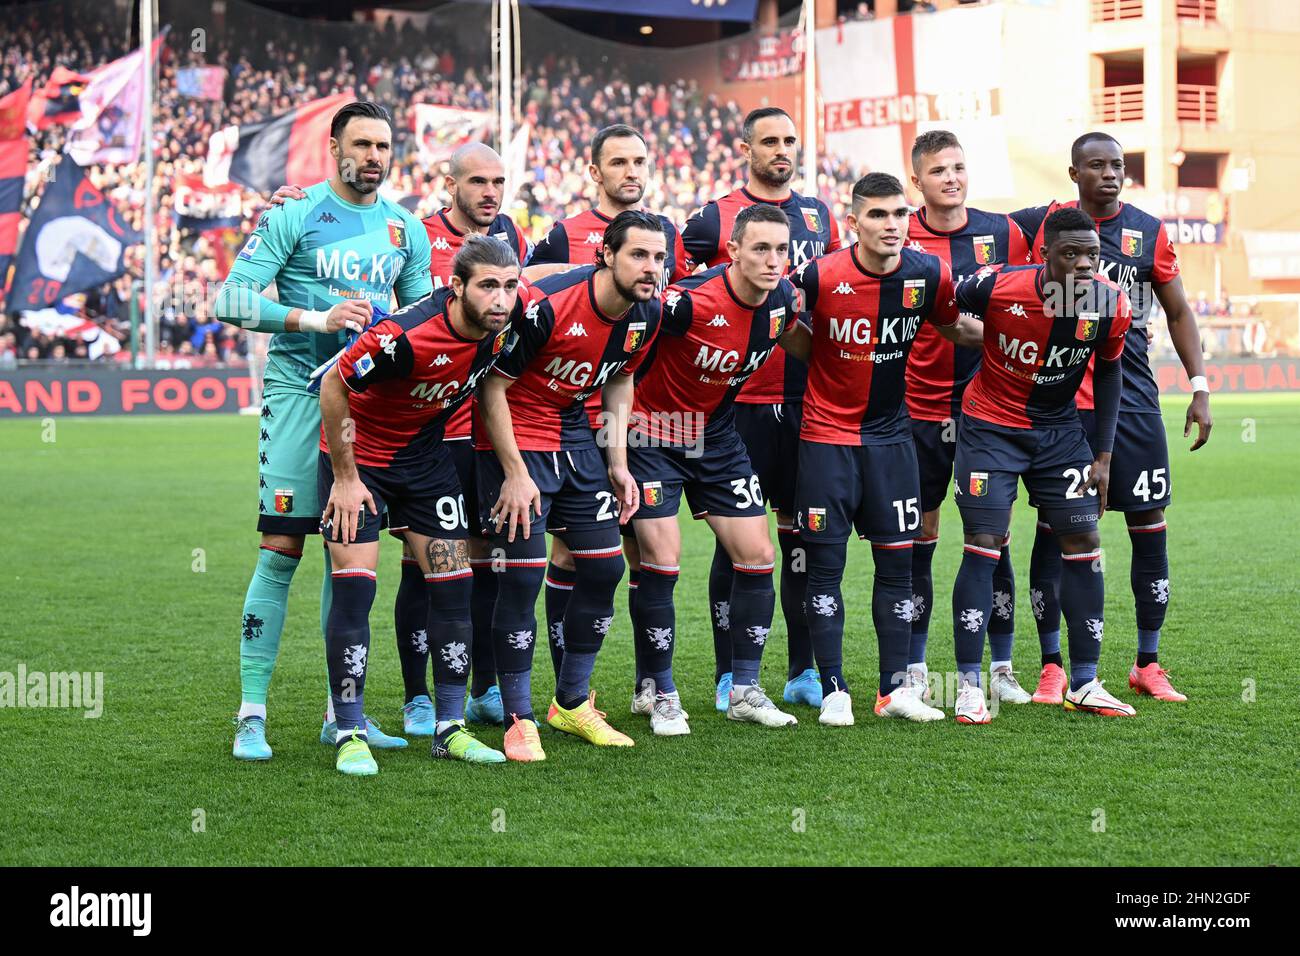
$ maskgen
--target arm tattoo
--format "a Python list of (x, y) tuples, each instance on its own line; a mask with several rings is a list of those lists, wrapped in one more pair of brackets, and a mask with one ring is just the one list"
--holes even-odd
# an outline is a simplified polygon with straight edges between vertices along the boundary
[(427, 545), (427, 552), (428, 564), (432, 572), (436, 573), (463, 570), (469, 567), (468, 552), (468, 544), (465, 540), (431, 539)]

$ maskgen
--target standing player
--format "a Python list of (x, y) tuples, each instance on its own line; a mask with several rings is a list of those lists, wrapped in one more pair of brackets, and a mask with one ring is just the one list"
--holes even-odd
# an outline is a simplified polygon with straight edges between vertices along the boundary
[[(272, 756), (265, 737), (266, 695), (278, 651), (291, 579), (301, 558), (305, 535), (317, 532), (323, 502), (317, 498), (316, 475), (320, 412), (317, 397), (307, 391), (308, 375), (343, 346), (345, 330), (360, 331), (371, 317), (371, 302), (387, 307), (395, 291), (399, 304), (410, 304), (430, 292), (428, 240), (417, 219), (378, 193), (391, 163), (391, 121), (385, 109), (371, 102), (356, 102), (343, 107), (332, 119), (329, 147), (337, 166), (335, 176), (307, 188), (304, 202), (267, 210), (236, 260), (217, 298), (216, 316), (242, 328), (273, 333), (265, 375), (259, 454), (261, 554), (245, 599), (240, 649), (242, 698), (233, 752), (237, 759), (264, 760)], [(384, 735), (369, 721), (372, 745), (405, 747), (405, 740)], [(329, 703), (321, 739), (333, 743), (333, 703)], [(328, 608), (331, 582), (327, 562), (322, 594), (322, 623)], [(279, 300), (261, 294), (274, 281)]]
[[(477, 436), (481, 522), (505, 556), (493, 622), (494, 651), (505, 712), (512, 721), (504, 738), (507, 758), (523, 761), (545, 760), (532, 710), (530, 677), (536, 629), (534, 608), (547, 560), (543, 529), (564, 537), (578, 567), (564, 619), (564, 652), (547, 723), (600, 746), (631, 746), (633, 741), (606, 723), (588, 687), (596, 655), (613, 621), (613, 597), (623, 571), (619, 529), (638, 508), (637, 487), (627, 468), (626, 430), (633, 389), (632, 374), (643, 361), (658, 328), (661, 305), (655, 296), (666, 256), (665, 236), (658, 220), (645, 212), (621, 212), (607, 228), (600, 263), (539, 280), (537, 287), (547, 297), (530, 307), (520, 328), (520, 343), (484, 386), (479, 407), (484, 435)], [(583, 404), (592, 391), (600, 391), (609, 419), (603, 458)]]
[[(422, 221), (430, 242), (430, 272), (435, 290), (450, 285), (453, 259), (468, 234), (488, 235), (505, 243), (515, 252), (520, 263), (527, 262), (530, 246), (509, 216), (500, 212), (506, 182), (502, 158), (489, 146), (476, 142), (463, 145), (450, 156), (444, 187), (452, 203)], [(427, 592), (419, 563), (403, 543), (402, 572), (395, 603), (395, 629), (405, 689), (404, 731), (414, 737), (434, 734), (434, 708), (428, 694)], [(501, 724), (503, 717), (495, 676), (490, 637), (491, 614), (495, 598), (495, 581), (481, 536), (476, 531), (470, 535), (470, 563), (474, 571), (473, 610), (475, 633), (470, 699), (465, 710), (468, 720)], [(459, 404), (444, 430), (444, 441), (450, 442), (454, 462), (467, 501), (476, 508), (474, 452), (471, 440), (471, 401)], [(279, 188), (271, 199), (272, 204), (305, 198), (306, 192), (291, 185)], [(390, 527), (388, 532), (404, 542), (404, 529)]]
[[(908, 678), (929, 689), (926, 648), (934, 598), (932, 562), (938, 540), (940, 509), (951, 484), (961, 394), (979, 366), (980, 351), (956, 347), (928, 323), (919, 329), (906, 366), (906, 397), (917, 454), (920, 478), (921, 532), (914, 542), (912, 558), (913, 618)], [(918, 136), (912, 149), (913, 184), (921, 193), (925, 203), (913, 212), (908, 231), (909, 247), (942, 258), (952, 270), (955, 285), (984, 267), (997, 264), (1023, 264), (1029, 261), (1028, 244), (1019, 227), (1004, 214), (989, 213), (965, 206), (968, 180), (964, 151), (954, 133), (935, 129)], [(1031, 697), (1018, 683), (1012, 671), (1015, 584), (1008, 542), (1004, 542), (994, 580), (994, 615), (988, 626), (992, 653), (990, 691), (992, 698), (1013, 703), (1028, 703)]]
[[(964, 281), (956, 293), (960, 310), (983, 318), (983, 361), (963, 397), (955, 464), (955, 490), (966, 536), (963, 558), (953, 590), (953, 621), (960, 689), (954, 714), (958, 723), (986, 724), (991, 718), (980, 683), (985, 627), (993, 606), (993, 572), (1000, 558), (999, 546), (1007, 531), (1018, 482), (1022, 478), (1042, 517), (1052, 526), (1064, 555), (1061, 596), (1069, 631), (1070, 675), (1063, 707), (1110, 716), (1133, 716), (1133, 708), (1110, 695), (1096, 676), (1104, 625), (1104, 586), (1097, 521), (1105, 509), (1121, 384), (1119, 363), (1130, 321), (1130, 305), (1121, 289), (1096, 275), (1101, 247), (1091, 219), (1078, 209), (1060, 209), (1045, 218), (1041, 266), (991, 267)], [(1090, 449), (1073, 400), (1094, 352), (1097, 426), (1094, 449)]]
[(442, 441), (443, 424), (465, 403), (508, 347), (508, 322), (517, 309), (519, 267), (515, 252), (502, 243), (473, 235), (455, 256), (450, 285), (374, 325), (356, 340), (322, 381), (319, 497), (326, 502), (322, 523), (333, 564), (333, 598), (327, 625), (326, 643), (331, 692), (337, 717), (336, 769), (348, 775), (372, 775), (379, 772), (369, 749), (362, 713), (370, 636), (368, 616), (375, 595), (381, 519), (401, 530), (407, 547), (417, 560), (427, 594), (424, 624), (434, 652), (436, 711), (432, 756), (476, 763), (503, 763), (505, 755), (482, 744), (464, 729), (464, 707), (473, 636), (470, 606), (472, 580), (467, 543), (466, 506), (449, 445)]
[(727, 245), (732, 261), (687, 278), (667, 289), (663, 325), (652, 362), (636, 387), (628, 465), (640, 488), (641, 500), (634, 522), (642, 558), (642, 576), (633, 621), (644, 679), (640, 695), (650, 707), (633, 705), (634, 712), (649, 710), (654, 734), (664, 736), (690, 733), (673, 678), (672, 660), (676, 634), (673, 594), (679, 571), (681, 532), (676, 515), (683, 490), (694, 518), (704, 518), (730, 557), (735, 574), (730, 597), (733, 680), (727, 717), (772, 726), (796, 724), (796, 718), (777, 709), (758, 684), (762, 652), (771, 626), (775, 597), (772, 581), (774, 558), (760, 483), (735, 428), (734, 399), (747, 380), (770, 359), (795, 310), (794, 289), (783, 277), (788, 256), (789, 228), (785, 214), (774, 206), (758, 203), (739, 212)]
[[(808, 356), (808, 385), (800, 432), (796, 516), (808, 562), (807, 616), (823, 693), (819, 722), (831, 726), (850, 726), (855, 721), (842, 666), (844, 611), (841, 585), (846, 559), (846, 542), (853, 530), (871, 542), (875, 571), (871, 612), (878, 640), (880, 681), (874, 708), (876, 715), (920, 721), (940, 720), (944, 713), (923, 703), (921, 687), (908, 680), (907, 667), (912, 613), (911, 550), (920, 525), (918, 466), (903, 394), (906, 359), (923, 321), (932, 322), (956, 342), (958, 322), (950, 270), (943, 260), (905, 247), (910, 213), (901, 182), (886, 173), (870, 173), (854, 184), (849, 225), (859, 238), (855, 245), (806, 264), (793, 274), (793, 283), (803, 291), (810, 325), (792, 332), (792, 352)], [(978, 343), (977, 322), (964, 320), (964, 343)]]
[[(803, 608), (806, 574), (792, 517), (800, 415), (807, 371), (801, 362), (781, 353), (754, 375), (736, 399), (736, 425), (777, 519), (782, 560), (781, 603), (788, 639), (788, 680), (783, 693), (784, 702), (821, 706), (821, 690), (813, 665), (813, 655)], [(704, 206), (687, 223), (682, 239), (693, 262), (711, 267), (729, 262), (726, 244), (738, 212), (759, 202), (782, 209), (791, 227), (787, 272), (840, 246), (839, 229), (825, 203), (814, 197), (801, 196), (789, 187), (798, 159), (799, 142), (793, 120), (782, 108), (768, 107), (751, 111), (745, 118), (740, 148), (749, 165), (747, 184)], [(732, 680), (729, 620), (733, 570), (730, 557), (720, 543), (715, 548), (709, 583), (709, 597), (715, 648), (717, 690), (715, 704), (719, 711), (727, 711)]]
[[(1212, 423), (1198, 327), (1183, 289), (1176, 253), (1160, 220), (1120, 201), (1125, 172), (1122, 146), (1106, 133), (1087, 133), (1072, 144), (1070, 176), (1078, 187), (1078, 200), (1012, 213), (1038, 251), (1044, 220), (1056, 208), (1077, 206), (1092, 217), (1101, 239), (1099, 274), (1120, 286), (1129, 296), (1134, 315), (1122, 358), (1123, 390), (1115, 442), (1115, 467), (1108, 507), (1125, 515), (1132, 545), (1130, 580), (1136, 607), (1138, 649), (1128, 682), (1135, 691), (1166, 701), (1184, 701), (1158, 662), (1158, 646), (1170, 594), (1165, 509), (1172, 498), (1169, 459), (1157, 387), (1148, 360), (1147, 325), (1154, 295), (1167, 318), (1171, 339), (1192, 385), (1193, 395), (1185, 416), (1185, 438), (1195, 422), (1199, 432), (1190, 449), (1194, 452), (1208, 441)], [(1039, 627), (1043, 666), (1034, 702), (1060, 703), (1064, 682), (1059, 649), (1061, 552), (1046, 522), (1039, 520), (1030, 571), (1031, 598)], [(1091, 375), (1087, 375), (1079, 394), (1080, 417), (1096, 451), (1097, 425)]]
[[(641, 134), (631, 126), (616, 124), (601, 129), (592, 140), (589, 175), (598, 188), (596, 205), (589, 210), (556, 223), (534, 251), (525, 274), (532, 279), (580, 265), (591, 265), (600, 251), (606, 227), (621, 211), (640, 210), (651, 169), (647, 145)], [(575, 575), (575, 563), (563, 540), (557, 537), (552, 541), (550, 562), (547, 568), (545, 608), (550, 652), (557, 677), (563, 652), (563, 622)], [(690, 273), (679, 230), (666, 216), (658, 215), (666, 240), (667, 257), (661, 281), (661, 287)], [(624, 546), (629, 564), (629, 610), (633, 610), (640, 580), (636, 538), (625, 524)], [(592, 427), (597, 429), (601, 406), (600, 392), (594, 392), (586, 404)], [(638, 660), (635, 686), (639, 687), (642, 676)]]

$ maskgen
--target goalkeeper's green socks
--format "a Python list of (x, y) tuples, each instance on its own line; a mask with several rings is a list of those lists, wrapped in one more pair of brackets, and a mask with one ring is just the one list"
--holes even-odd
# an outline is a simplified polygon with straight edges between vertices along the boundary
[(301, 552), (263, 546), (259, 550), (258, 562), (247, 592), (243, 610), (240, 659), (242, 699), (239, 717), (265, 716), (266, 695), (276, 661), (285, 618), (289, 590), (293, 575), (301, 558)]

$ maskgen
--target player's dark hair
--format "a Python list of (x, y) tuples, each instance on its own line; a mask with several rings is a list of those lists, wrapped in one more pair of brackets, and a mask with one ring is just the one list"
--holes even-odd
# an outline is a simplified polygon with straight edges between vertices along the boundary
[(946, 130), (931, 130), (916, 136), (911, 152), (911, 161), (914, 172), (919, 176), (922, 156), (932, 155), (948, 148), (962, 148), (958, 139), (954, 133)]
[(381, 120), (385, 122), (392, 128), (393, 124), (392, 118), (386, 109), (373, 101), (354, 101), (337, 111), (331, 121), (330, 134), (332, 138), (339, 139), (350, 120), (354, 118), (365, 118)]
[(1103, 132), (1093, 131), (1082, 135), (1075, 140), (1071, 147), (1071, 162), (1074, 167), (1078, 165), (1083, 148), (1092, 143), (1105, 141), (1113, 143), (1122, 151), (1122, 145), (1112, 136)]
[(468, 284), (478, 266), (483, 265), (502, 268), (519, 268), (519, 262), (514, 249), (508, 244), (499, 240), (478, 234), (470, 234), (465, 237), (461, 246), (452, 260), (452, 274), (461, 279), (462, 283)]
[(906, 196), (902, 183), (893, 175), (881, 172), (872, 172), (865, 175), (854, 184), (852, 191), (852, 204), (855, 209), (859, 206), (861, 200), (872, 198), (885, 198), (901, 195)]
[(742, 242), (744, 233), (748, 224), (763, 222), (784, 225), (789, 230), (789, 221), (785, 213), (778, 207), (768, 203), (756, 203), (742, 210), (735, 218), (730, 239), (738, 244)]
[(793, 121), (788, 112), (780, 107), (764, 107), (749, 111), (744, 120), (742, 130), (742, 138), (745, 143), (752, 143), (756, 124), (763, 119), (779, 116), (783, 116)]
[(648, 150), (648, 145), (643, 135), (633, 127), (625, 124), (615, 124), (605, 127), (598, 131), (591, 143), (591, 161), (593, 165), (599, 166), (604, 145), (610, 138), (619, 138), (634, 137), (640, 140)]
[(647, 212), (632, 210), (625, 210), (617, 215), (606, 228), (602, 245), (596, 254), (595, 263), (598, 269), (605, 267), (603, 252), (607, 249), (617, 254), (626, 242), (628, 233), (632, 229), (640, 229), (663, 234), (663, 224), (657, 217)]
[(1096, 231), (1096, 226), (1092, 217), (1078, 208), (1066, 207), (1055, 210), (1047, 217), (1043, 226), (1044, 244), (1050, 248), (1060, 233), (1064, 231)]

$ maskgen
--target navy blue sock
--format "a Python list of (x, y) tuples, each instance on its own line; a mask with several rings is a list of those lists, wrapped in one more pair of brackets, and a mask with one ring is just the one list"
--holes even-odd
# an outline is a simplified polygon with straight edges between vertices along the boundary
[(807, 586), (807, 566), (806, 553), (797, 529), (778, 526), (778, 542), (781, 553), (780, 602), (787, 633), (788, 653), (787, 679), (792, 679), (815, 666), (806, 615), (803, 607)]
[[(576, 579), (564, 620), (565, 654), (557, 680), (557, 700), (564, 709), (571, 709), (587, 698), (591, 671), (595, 658), (613, 622), (615, 594), (625, 566), (621, 546), (616, 540), (611, 546), (576, 547), (573, 541), (569, 542), (576, 564)], [(569, 665), (569, 655), (576, 655), (573, 666)]]
[(675, 612), (673, 593), (679, 574), (679, 567), (650, 564), (643, 561), (641, 567), (641, 583), (638, 591), (636, 615), (634, 619), (634, 642), (638, 659), (638, 674), (654, 680), (658, 690), (664, 693), (676, 692), (672, 671), (672, 663), (675, 640)]
[(745, 565), (737, 563), (733, 565), (733, 585), (730, 597), (733, 687), (742, 687), (758, 683), (763, 650), (770, 631), (775, 608), (775, 595), (772, 578), (773, 565)]
[(879, 695), (886, 696), (905, 681), (910, 645), (913, 608), (911, 577), (912, 557), (912, 541), (872, 545), (874, 568), (872, 599), (872, 616), (878, 644), (880, 680)]
[(1166, 522), (1162, 520), (1155, 524), (1129, 527), (1132, 550), (1130, 578), (1135, 601), (1138, 635), (1137, 666), (1142, 667), (1157, 662), (1160, 636), (1167, 610), (1170, 591)]
[(939, 537), (923, 537), (914, 539), (912, 553), (911, 584), (913, 607), (908, 659), (908, 664), (925, 664), (927, 644), (933, 604), (932, 562)]
[(437, 722), (463, 720), (465, 697), (471, 663), (473, 632), (470, 607), (473, 584), (473, 572), (467, 567), (456, 571), (435, 572), (425, 575), (428, 593), (428, 630), (433, 658)]
[[(497, 575), (498, 594), (492, 624), (493, 649), (504, 712), (508, 716), (514, 714), (522, 719), (531, 714), (530, 677), (536, 638), (535, 604), (545, 573), (546, 559), (544, 554), (545, 542), (537, 535), (524, 542), (519, 540), (508, 546), (503, 569)], [(541, 549), (541, 554), (526, 554)], [(512, 550), (519, 556), (509, 556)]]
[(564, 650), (564, 618), (576, 578), (576, 571), (563, 568), (552, 562), (547, 565), (545, 577), (545, 611), (547, 623), (548, 642), (554, 673), (558, 679)]
[(639, 689), (642, 680), (646, 675), (642, 657), (642, 648), (637, 639), (637, 611), (639, 600), (640, 568), (628, 568), (627, 600), (629, 617), (633, 624), (634, 676), (634, 690)]
[(1059, 546), (1049, 524), (1040, 520), (1036, 524), (1036, 533), (1030, 561), (1030, 589), (1031, 609), (1037, 626), (1043, 663), (1060, 663), (1060, 642), (1061, 608), (1059, 600), (1061, 569), (1061, 556)]
[(991, 652), (991, 661), (1008, 662), (1012, 660), (1015, 628), (1014, 608), (1015, 600), (1015, 581), (1008, 539), (1001, 547), (999, 562), (993, 574), (993, 599), (992, 610), (988, 626), (988, 636)]
[(415, 558), (403, 557), (401, 565), (401, 577), (395, 601), (394, 618), (398, 652), (407, 704), (418, 696), (429, 696), (427, 677), (429, 656), (428, 632), (429, 606), (424, 576)]
[(338, 732), (357, 729), (365, 736), (364, 709), (364, 693), (370, 638), (368, 619), (376, 591), (376, 576), (374, 571), (355, 568), (333, 570), (331, 577), (332, 597), (326, 631), (327, 667)]
[(966, 544), (963, 550), (963, 558), (954, 584), (952, 602), (955, 651), (959, 682), (968, 681), (974, 686), (979, 686), (986, 629), (993, 602), (993, 574), (1000, 557), (999, 551)]
[(804, 545), (808, 559), (808, 589), (806, 593), (806, 610), (811, 641), (824, 695), (849, 689), (842, 670), (843, 651), (844, 608), (841, 585), (846, 559), (846, 545), (842, 543), (816, 543), (805, 540)]
[(713, 641), (715, 656), (715, 685), (724, 673), (731, 673), (730, 600), (733, 572), (731, 559), (719, 541), (715, 543), (715, 548), (710, 568), (708, 588)]
[(471, 620), (473, 632), (473, 642), (471, 650), (471, 696), (477, 698), (488, 692), (496, 683), (496, 674), (492, 635), (492, 621), (497, 595), (497, 576), (491, 558), (471, 559), (473, 578), (471, 602)]
[(1097, 550), (1085, 554), (1065, 555), (1062, 562), (1061, 593), (1062, 607), (1067, 625), (1070, 662), (1069, 673), (1071, 690), (1075, 690), (1095, 678), (1100, 654), (1104, 625), (1104, 578), (1101, 569), (1101, 551)]

